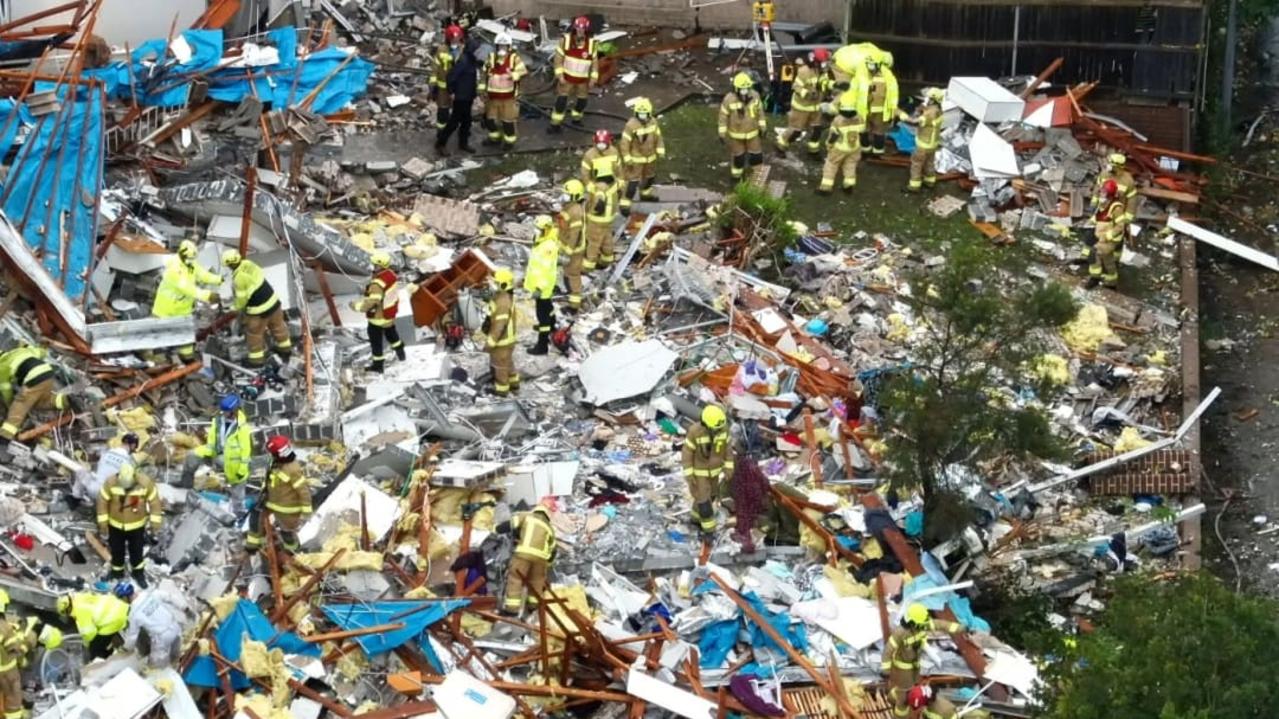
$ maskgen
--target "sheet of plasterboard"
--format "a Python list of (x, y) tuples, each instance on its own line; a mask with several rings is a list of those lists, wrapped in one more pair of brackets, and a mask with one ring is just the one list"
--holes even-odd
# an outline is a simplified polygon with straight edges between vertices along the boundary
[(635, 669), (631, 669), (627, 676), (626, 692), (687, 719), (710, 719), (716, 715), (717, 705), (691, 692), (681, 689)]
[(1018, 176), (1020, 171), (1016, 155), (1012, 145), (1001, 137), (986, 125), (979, 125), (968, 145), (974, 172), (978, 179), (1004, 179)]
[(584, 361), (579, 370), (579, 377), (585, 390), (587, 402), (598, 405), (643, 394), (652, 390), (663, 378), (679, 356), (658, 340), (647, 340), (643, 342), (628, 341), (598, 351)]
[(166, 715), (169, 719), (201, 719), (203, 715), (196, 704), (189, 690), (179, 674), (173, 668), (166, 668), (161, 670), (154, 670), (148, 674), (148, 681), (159, 690), (157, 686), (160, 682), (167, 683), (162, 704)]
[(987, 664), (984, 678), (1013, 688), (1024, 695), (1032, 695), (1038, 682), (1038, 672), (1033, 662), (1025, 656), (1017, 652), (1005, 650), (989, 652), (992, 656)]
[[(238, 245), (242, 221), (241, 216), (214, 215), (210, 220), (206, 233), (208, 239), (217, 241), (228, 246)], [(250, 222), (248, 239), (250, 252), (262, 252), (271, 250), (279, 247), (279, 243), (272, 231), (254, 222)]]
[(576, 461), (563, 461), (531, 465), (516, 466), (509, 469), (505, 483), (508, 491), (507, 498), (512, 504), (522, 501), (529, 505), (536, 504), (542, 498), (548, 496), (566, 496), (572, 493), (574, 481), (580, 462)]
[(432, 691), (432, 699), (446, 719), (509, 719), (516, 711), (516, 702), (511, 696), (491, 687), (462, 670), (454, 670), (448, 674), (443, 682)]
[(989, 78), (985, 77), (952, 77), (947, 89), (947, 98), (956, 104), (968, 114), (982, 122), (997, 123), (1021, 120), (1024, 110), (1024, 101)]
[(490, 462), (447, 458), (439, 463), (432, 474), (431, 483), (441, 485), (463, 487), (472, 487), (484, 481), (497, 477), (505, 469), (505, 464), (500, 462)]
[(355, 518), (358, 524), (363, 499), (363, 504), (370, 540), (375, 543), (385, 536), (400, 516), (400, 506), (396, 499), (357, 477), (346, 477), (315, 511), (312, 517), (299, 531), (299, 538), (302, 543), (309, 544), (318, 537), (321, 531), (332, 531), (336, 529), (338, 521), (344, 515)]
[(836, 598), (796, 603), (792, 609), (794, 615), (800, 618), (806, 623), (816, 625), (836, 638), (858, 650), (868, 648), (883, 639), (877, 604), (858, 597)]
[[(115, 271), (133, 274), (140, 274), (161, 269), (172, 254), (165, 252), (135, 252), (127, 249), (131, 243), (122, 243), (117, 241), (108, 248), (104, 258), (107, 265)], [(146, 241), (138, 241), (138, 246), (159, 247)]]

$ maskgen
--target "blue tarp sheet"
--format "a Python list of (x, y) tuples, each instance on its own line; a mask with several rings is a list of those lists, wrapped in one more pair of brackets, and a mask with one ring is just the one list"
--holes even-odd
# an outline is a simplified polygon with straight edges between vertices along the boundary
[[(0, 139), (0, 157), (7, 156), (16, 141), (19, 126), (28, 128), (26, 138), (16, 154), (2, 188), (4, 213), (21, 231), (28, 246), (42, 258), (43, 265), (62, 285), (69, 298), (76, 302), (84, 297), (87, 272), (97, 228), (97, 198), (100, 194), (103, 170), (103, 94), (99, 89), (57, 87), (56, 91), (64, 110), (32, 119), (25, 106), (18, 108), (17, 117), (9, 122), (14, 105), (12, 100), (2, 101), (0, 111), (8, 128)], [(36, 92), (56, 89), (51, 83), (37, 83)]]
[[(736, 640), (743, 621), (750, 636), (750, 642), (753, 647), (766, 647), (779, 651), (785, 651), (758, 626), (740, 611), (736, 619), (713, 622), (703, 629), (699, 644), (701, 657), (700, 664), (701, 668), (714, 668), (722, 665)], [(792, 622), (790, 615), (784, 612), (773, 612), (767, 609), (763, 601), (752, 591), (742, 595), (757, 613), (761, 616), (789, 643), (796, 649), (802, 652), (808, 648), (806, 629), (801, 623)]]
[[(269, 642), (268, 649), (280, 648), (287, 654), (298, 654), (316, 657), (321, 655), (320, 646), (304, 642), (297, 634), (279, 631), (254, 603), (242, 598), (236, 605), (234, 610), (219, 626), (214, 635), (218, 654), (233, 662), (239, 662), (243, 638), (247, 636), (254, 641)], [(197, 656), (182, 678), (187, 684), (202, 687), (221, 687), (214, 658), (207, 656)], [(248, 688), (252, 682), (242, 673), (233, 671), (230, 676), (232, 686), (236, 691)]]
[(323, 606), (322, 610), (329, 619), (344, 631), (397, 623), (405, 624), (401, 629), (352, 638), (371, 657), (391, 651), (411, 641), (416, 641), (438, 672), (444, 669), (428, 643), (422, 636), (428, 627), (457, 610), (470, 604), (468, 600), (449, 600), (444, 601), (402, 602), (375, 602), (367, 604), (332, 604)]
[[(123, 61), (85, 74), (104, 82), (111, 98), (124, 99), (138, 91), (140, 104), (167, 107), (178, 106), (188, 101), (191, 80), (199, 75), (209, 83), (208, 98), (233, 103), (254, 95), (275, 110), (297, 105), (323, 83), (310, 108), (321, 115), (340, 110), (365, 93), (374, 69), (372, 63), (357, 57), (342, 66), (349, 56), (344, 50), (330, 47), (310, 54), (298, 65), (296, 28), (279, 28), (268, 33), (268, 43), (279, 50), (279, 63), (262, 67), (216, 69), (223, 56), (223, 38), (221, 30), (187, 30), (181, 34), (193, 51), (188, 63), (161, 67), (155, 63), (164, 58), (166, 39), (147, 41), (131, 54), (132, 73)], [(131, 73), (134, 85), (130, 87)]]
[(914, 152), (916, 141), (915, 133), (903, 123), (896, 126), (888, 135), (893, 141), (899, 152), (906, 154), (910, 154)]
[[(969, 599), (951, 591), (929, 595), (918, 601), (933, 611), (938, 611), (946, 607), (950, 608), (959, 622), (972, 631), (988, 633), (992, 630), (988, 622), (973, 613)], [(925, 590), (948, 585), (949, 581), (937, 559), (927, 551), (920, 555), (925, 574), (915, 578), (904, 591), (903, 602), (910, 602), (914, 594)]]
[(703, 628), (698, 644), (700, 657), (700, 668), (717, 668), (723, 665), (730, 651), (736, 642), (739, 630), (739, 624), (737, 620), (722, 620), (710, 624)]

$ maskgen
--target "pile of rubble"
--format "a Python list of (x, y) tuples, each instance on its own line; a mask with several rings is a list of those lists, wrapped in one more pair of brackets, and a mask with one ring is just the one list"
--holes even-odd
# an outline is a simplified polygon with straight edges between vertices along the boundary
[[(201, 60), (210, 29), (179, 33), (190, 54), (157, 63), (135, 54), (106, 107), (125, 118), (98, 149), (107, 165), (87, 232), (47, 233), (6, 201), (0, 252), (10, 275), (0, 347), (47, 346), (57, 375), (87, 409), (40, 417), (9, 445), (0, 483), (0, 581), (19, 616), (40, 614), (69, 635), (31, 665), (28, 699), (39, 716), (143, 717), (160, 705), (167, 716), (301, 717), (528, 716), (565, 710), (631, 714), (889, 716), (891, 704), (881, 666), (892, 633), (915, 603), (962, 629), (936, 633), (920, 669), (954, 701), (997, 715), (1023, 716), (1035, 693), (1037, 666), (973, 611), (974, 578), (1003, 577), (1091, 612), (1096, 577), (1140, 561), (1175, 563), (1181, 546), (1175, 527), (1204, 509), (1178, 500), (1195, 481), (1179, 443), (1198, 419), (1168, 408), (1180, 396), (1181, 320), (1173, 306), (1079, 290), (1082, 314), (1053, 338), (1053, 368), (1068, 391), (1050, 409), (1055, 431), (1081, 449), (1078, 466), (1012, 466), (957, 482), (984, 520), (944, 544), (923, 549), (923, 497), (880, 493), (885, 433), (874, 399), (879, 377), (911, 366), (930, 320), (909, 310), (910, 276), (948, 260), (879, 233), (834, 238), (820, 227), (783, 252), (780, 268), (757, 252), (770, 238), (725, 231), (707, 216), (719, 193), (662, 185), (619, 226), (620, 261), (588, 279), (586, 308), (567, 324), (567, 339), (548, 355), (531, 355), (533, 299), (517, 292), (515, 363), (525, 379), (516, 398), (493, 396), (482, 332), (492, 272), (527, 266), (534, 215), (558, 210), (559, 187), (528, 170), (459, 200), (474, 161), (339, 162), (331, 147), (397, 124), (348, 107), (371, 91), (389, 112), (421, 101), (399, 83), (380, 87), (357, 54), (290, 28), (272, 34), (302, 41), (293, 65), (304, 89), (265, 113), (251, 79), (238, 97), (198, 99), (195, 76), (177, 84), (192, 95), (170, 110), (127, 102), (145, 74), (146, 91), (234, 62), (278, 71), (281, 57), (246, 61), (262, 48)], [(941, 214), (963, 210), (1000, 236), (1042, 230), (1035, 246), (1061, 259), (1061, 229), (1079, 226), (1106, 148), (1138, 149), (1114, 133), (1081, 143), (1069, 128), (992, 115), (972, 106), (952, 87), (959, 108), (944, 135), (940, 171), (974, 176), (969, 203), (945, 195), (934, 203)], [(148, 663), (131, 645), (90, 663), (92, 636), (73, 636), (60, 597), (112, 594), (115, 576), (91, 488), (118, 475), (127, 461), (154, 483), (164, 512), (133, 577), (166, 602), (181, 630), (181, 660), (166, 667), (154, 633)], [(148, 310), (182, 242), (195, 243), (194, 263), (218, 271), (229, 248), (258, 265), (284, 310), (295, 349), (252, 367), (226, 280), (190, 316), (154, 318)], [(680, 454), (708, 403), (724, 406), (745, 461), (726, 479), (713, 536), (699, 536)], [(422, 70), (435, 24), (392, 2), (319, 3), (353, 41), (377, 44), (374, 61)], [(543, 507), (559, 547), (545, 588), (527, 581), (531, 609), (519, 617), (497, 613), (514, 547), (508, 528), (533, 507)], [(399, 277), (397, 327), (404, 356), (373, 373), (366, 298), (382, 256)], [(264, 450), (275, 436), (291, 441), (313, 508), (293, 526), (260, 518), (278, 467)], [(250, 428), (249, 511), (241, 507), (228, 459), (208, 462), (239, 406)], [(77, 192), (51, 202), (67, 218), (86, 214)], [(1039, 283), (1057, 273), (1039, 268), (1008, 283)], [(245, 554), (248, 530), (265, 533), (262, 552)], [(1147, 206), (1138, 221), (1162, 219), (1163, 210)]]

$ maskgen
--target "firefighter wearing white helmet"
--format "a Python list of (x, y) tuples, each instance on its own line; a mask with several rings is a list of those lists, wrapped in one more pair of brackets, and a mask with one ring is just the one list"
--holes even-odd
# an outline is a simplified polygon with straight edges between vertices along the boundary
[(242, 315), (247, 349), (247, 365), (251, 367), (261, 366), (266, 363), (267, 333), (271, 335), (276, 353), (287, 363), (290, 358), (293, 345), (281, 302), (260, 266), (251, 260), (244, 258), (238, 250), (229, 249), (222, 254), (222, 264), (232, 271), (233, 308)]
[[(187, 317), (194, 312), (196, 302), (213, 303), (217, 295), (205, 286), (220, 286), (223, 277), (202, 267), (197, 260), (197, 246), (192, 240), (182, 240), (175, 255), (166, 261), (160, 284), (157, 289), (152, 308), (152, 317)], [(188, 362), (195, 358), (195, 344), (181, 346), (177, 351), (181, 361)]]
[(520, 376), (514, 367), (513, 356), (517, 333), (517, 329), (513, 298), (514, 277), (510, 268), (500, 267), (493, 272), (492, 281), (495, 291), (487, 306), (487, 317), (485, 321), (486, 350), (489, 355), (490, 367), (496, 394), (503, 396), (519, 388)]
[(718, 134), (720, 141), (727, 143), (730, 155), (730, 172), (734, 182), (740, 181), (749, 167), (763, 163), (762, 135), (767, 131), (765, 113), (760, 96), (754, 89), (754, 82), (746, 72), (738, 72), (733, 79), (733, 90), (724, 96), (718, 114)]
[(352, 309), (365, 312), (368, 324), (367, 328), (372, 354), (372, 363), (365, 368), (368, 372), (383, 373), (385, 364), (385, 348), (388, 344), (401, 362), (406, 359), (404, 345), (395, 326), (395, 321), (398, 311), (399, 295), (398, 278), (391, 266), (391, 258), (387, 253), (378, 251), (371, 254), (373, 272), (362, 299), (354, 301), (351, 305)]
[(513, 148), (517, 140), (518, 99), (519, 83), (528, 72), (520, 55), (514, 51), (511, 36), (504, 32), (496, 37), (495, 50), (485, 61), (478, 90), (486, 95), (484, 125), (488, 133), (484, 145), (502, 145), (508, 150)]
[(719, 493), (719, 483), (731, 477), (734, 467), (731, 448), (730, 431), (725, 411), (717, 405), (709, 404), (703, 408), (700, 419), (687, 433), (682, 450), (682, 469), (692, 498), (692, 516), (703, 535), (712, 535), (717, 527), (715, 500)]
[(910, 175), (907, 189), (912, 192), (918, 192), (923, 186), (932, 187), (936, 184), (935, 158), (939, 144), (943, 122), (941, 104), (945, 94), (942, 89), (933, 87), (925, 90), (924, 101), (916, 115), (910, 116), (903, 112), (898, 115), (903, 121), (916, 126), (915, 148), (911, 158)]

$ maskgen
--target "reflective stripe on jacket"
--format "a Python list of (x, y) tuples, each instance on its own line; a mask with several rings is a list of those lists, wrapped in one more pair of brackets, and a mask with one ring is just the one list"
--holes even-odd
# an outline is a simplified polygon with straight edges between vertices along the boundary
[(727, 425), (718, 430), (712, 430), (699, 421), (687, 433), (682, 451), (682, 460), (683, 472), (686, 478), (701, 477), (715, 479), (722, 473), (731, 473), (735, 465), (729, 454), (729, 429)]
[(175, 255), (167, 261), (153, 302), (152, 315), (158, 317), (180, 317), (189, 315), (193, 312), (196, 300), (210, 302), (214, 296), (212, 291), (200, 288), (199, 284), (210, 285), (220, 284), (221, 277), (206, 270), (194, 261), (189, 265)]
[(265, 277), (263, 270), (258, 264), (246, 259), (241, 261), (232, 274), (233, 298), (233, 306), (237, 310), (253, 316), (266, 315), (275, 309), (279, 304), (278, 298), (272, 287)]
[(517, 94), (518, 84), (527, 71), (523, 62), (518, 53), (512, 51), (505, 60), (498, 62), (496, 51), (489, 55), (485, 62), (483, 75), (479, 86), (479, 90), (499, 99), (513, 97)]
[(555, 289), (558, 264), (559, 242), (558, 230), (552, 226), (538, 239), (530, 255), (523, 283), (523, 287), (537, 298), (549, 300)]
[(298, 461), (279, 463), (269, 471), (265, 506), (276, 514), (292, 515), (296, 514), (309, 515), (313, 512), (310, 487)]
[(103, 485), (96, 502), (97, 522), (125, 531), (133, 531), (141, 528), (150, 520), (153, 529), (158, 528), (162, 522), (163, 514), (162, 505), (157, 488), (151, 479), (140, 473), (135, 475), (134, 485), (127, 490), (120, 486), (118, 474), (111, 477)]
[(227, 424), (224, 416), (220, 415), (212, 420), (206, 434), (206, 444), (196, 449), (197, 457), (212, 458), (220, 454), (223, 458), (223, 467), (228, 483), (236, 485), (247, 480), (250, 470), (249, 466), (252, 453), (252, 431), (245, 414), (242, 410), (237, 413), (237, 418), (233, 426)]
[(918, 130), (916, 136), (916, 145), (918, 149), (926, 151), (935, 150), (939, 143), (943, 119), (940, 107), (930, 104), (924, 108), (918, 119)]
[(656, 119), (650, 118), (646, 123), (632, 117), (625, 126), (619, 148), (624, 163), (629, 165), (654, 163), (659, 157), (665, 157), (666, 152), (662, 133)]
[(833, 120), (829, 131), (828, 138), (829, 143), (834, 150), (847, 153), (859, 152), (862, 148), (860, 134), (865, 131), (865, 123), (859, 116), (847, 117), (840, 115)]
[(486, 340), (488, 347), (504, 347), (513, 345), (516, 340), (516, 327), (512, 298), (510, 291), (499, 291), (487, 305), (489, 328)]
[(515, 516), (511, 526), (520, 530), (519, 540), (514, 551), (516, 555), (544, 561), (550, 561), (556, 546), (554, 529), (550, 523), (539, 514), (533, 512)]
[(583, 156), (580, 164), (581, 178), (584, 184), (589, 185), (592, 181), (613, 178), (617, 177), (622, 161), (621, 155), (617, 148), (611, 146), (601, 152), (597, 147), (592, 146)]
[(740, 140), (753, 139), (766, 129), (766, 122), (761, 100), (758, 94), (752, 90), (744, 101), (734, 91), (726, 94), (721, 104), (718, 117), (718, 132), (720, 136)]
[(11, 404), (18, 389), (22, 387), (36, 384), (48, 378), (54, 371), (54, 367), (43, 359), (47, 356), (47, 349), (36, 346), (21, 346), (0, 355), (0, 396), (6, 404)]
[(560, 212), (557, 217), (561, 240), (561, 249), (569, 255), (577, 254), (585, 251), (586, 247), (584, 230), (585, 222), (585, 208), (581, 202), (569, 202)]
[(554, 63), (556, 77), (562, 76), (569, 82), (577, 84), (598, 79), (597, 49), (594, 38), (588, 38), (585, 44), (577, 44), (572, 33), (568, 33), (563, 36), (557, 47)]
[(604, 224), (611, 225), (615, 219), (619, 197), (619, 189), (617, 184), (605, 186), (592, 185), (589, 195), (587, 207), (587, 222), (594, 224)]
[(808, 65), (804, 65), (799, 68), (792, 83), (792, 98), (791, 105), (792, 109), (803, 112), (813, 112), (818, 110), (821, 98), (822, 88), (822, 80), (818, 70)]

